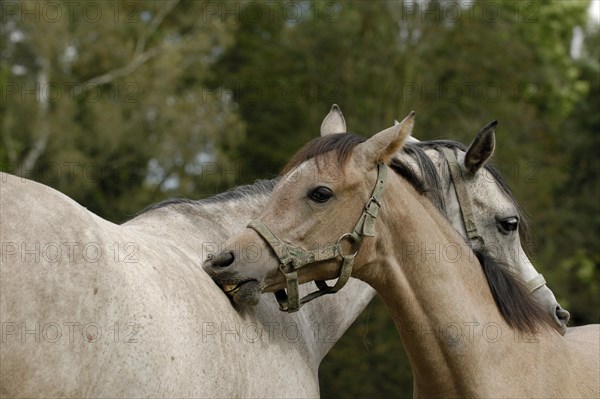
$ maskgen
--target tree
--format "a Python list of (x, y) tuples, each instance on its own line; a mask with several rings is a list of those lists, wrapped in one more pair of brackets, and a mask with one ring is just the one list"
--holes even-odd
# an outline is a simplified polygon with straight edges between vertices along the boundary
[[(113, 221), (123, 221), (152, 201), (180, 193), (192, 196), (214, 192), (217, 184), (228, 186), (215, 173), (219, 166), (208, 162), (227, 159), (220, 146), (230, 145), (243, 136), (243, 126), (237, 117), (228, 98), (206, 89), (204, 83), (216, 54), (230, 43), (226, 22), (206, 14), (205, 2), (173, 1), (164, 2), (49, 2), (30, 1), (10, 4), (3, 23), (2, 102), (2, 170), (18, 174), (51, 185), (85, 205), (92, 211)], [(209, 169), (214, 173), (201, 173)]]

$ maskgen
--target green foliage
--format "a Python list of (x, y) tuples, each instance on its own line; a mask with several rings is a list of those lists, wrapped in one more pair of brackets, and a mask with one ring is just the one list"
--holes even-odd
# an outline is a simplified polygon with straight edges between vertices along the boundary
[(561, 261), (554, 275), (557, 282), (556, 286), (556, 290), (561, 293), (561, 304), (568, 309), (576, 309), (579, 310), (572, 315), (572, 322), (577, 325), (596, 323), (600, 318), (600, 256), (597, 252), (593, 253), (589, 253), (579, 249), (574, 255)]
[(408, 360), (395, 326), (389, 315), (387, 308), (380, 298), (376, 297), (351, 327), (336, 344), (334, 348), (325, 358), (321, 364), (320, 371), (320, 382), (321, 396), (325, 398), (335, 397), (344, 398), (360, 397), (373, 398), (385, 397), (390, 398), (412, 398), (412, 374)]
[[(182, 1), (169, 2), (79, 2), (80, 10), (90, 3), (102, 7), (102, 17), (93, 21), (80, 11), (54, 20), (11, 13), (2, 16), (0, 78), (1, 170), (23, 175), (56, 188), (103, 217), (119, 223), (150, 203), (173, 196), (202, 197), (254, 179), (273, 177), (299, 147), (317, 135), (320, 122), (333, 102), (341, 105), (351, 131), (368, 136), (413, 110), (417, 110), (416, 136), (421, 139), (447, 138), (469, 143), (483, 124), (498, 119), (496, 162), (524, 207), (529, 210), (537, 244), (535, 263), (576, 324), (600, 322), (599, 184), (600, 122), (600, 52), (598, 24), (586, 24), (587, 1), (432, 1), (422, 2), (372, 1), (252, 2)], [(325, 359), (320, 370), (323, 397), (411, 397), (411, 370), (394, 327), (382, 302), (376, 299)], [(572, 42), (577, 26), (585, 37), (579, 59), (571, 56)], [(21, 3), (34, 10), (46, 3), (31, 1)], [(69, 2), (53, 2), (67, 9)]]
[[(204, 84), (217, 52), (222, 50), (232, 41), (226, 24), (218, 19), (205, 18), (204, 2), (79, 2), (76, 10), (71, 2), (54, 3), (50, 11), (44, 2), (32, 1), (16, 5), (39, 12), (24, 16), (19, 11), (6, 15), (2, 69), (3, 94), (2, 99), (2, 170), (18, 174), (53, 186), (100, 215), (114, 221), (124, 221), (149, 203), (170, 196), (184, 194), (198, 196), (200, 192), (215, 193), (219, 184), (231, 184), (207, 175), (200, 178), (208, 160), (227, 160), (226, 154), (219, 148), (241, 139), (244, 126), (233, 110), (231, 102), (207, 89)], [(90, 21), (91, 10), (97, 10), (101, 16)], [(16, 66), (25, 72), (10, 73)], [(10, 39), (19, 36), (23, 39), (17, 41)], [(59, 18), (55, 9), (62, 10)]]

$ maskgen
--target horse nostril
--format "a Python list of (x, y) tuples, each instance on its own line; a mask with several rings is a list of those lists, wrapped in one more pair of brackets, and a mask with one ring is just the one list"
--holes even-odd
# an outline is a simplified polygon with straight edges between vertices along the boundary
[(557, 306), (555, 312), (558, 319), (563, 322), (566, 323), (569, 321), (570, 317), (570, 313), (566, 310), (559, 306)]
[(219, 254), (211, 259), (211, 262), (214, 267), (220, 267), (222, 268), (230, 266), (234, 261), (235, 259), (233, 252), (229, 251), (224, 251)]

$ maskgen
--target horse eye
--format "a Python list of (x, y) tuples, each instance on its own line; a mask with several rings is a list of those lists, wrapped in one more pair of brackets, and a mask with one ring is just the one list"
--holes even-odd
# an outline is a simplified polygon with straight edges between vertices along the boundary
[(498, 221), (498, 227), (501, 233), (506, 234), (508, 234), (513, 231), (517, 230), (519, 221), (518, 222), (518, 218), (514, 217), (511, 217)]
[(309, 198), (313, 201), (319, 203), (324, 203), (328, 201), (333, 195), (333, 193), (330, 189), (326, 187), (321, 186), (311, 190), (308, 194), (308, 198)]

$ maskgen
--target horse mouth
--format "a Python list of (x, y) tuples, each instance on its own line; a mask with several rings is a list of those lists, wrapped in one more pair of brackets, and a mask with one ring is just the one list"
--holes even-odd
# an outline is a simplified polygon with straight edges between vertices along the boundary
[(242, 285), (251, 281), (253, 280), (247, 280), (249, 281), (245, 281), (234, 284), (223, 284), (221, 287), (224, 292), (228, 295), (232, 297), (239, 291)]
[(260, 286), (257, 280), (251, 279), (249, 280), (241, 281), (236, 283), (222, 284), (221, 285), (222, 290), (236, 303), (241, 304), (246, 304), (257, 305), (260, 295)]

